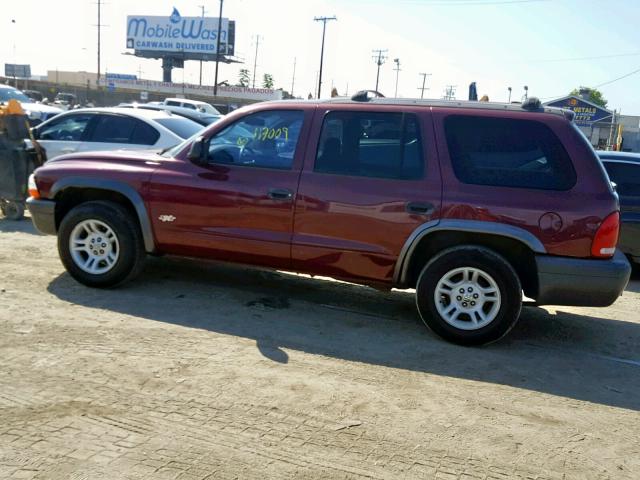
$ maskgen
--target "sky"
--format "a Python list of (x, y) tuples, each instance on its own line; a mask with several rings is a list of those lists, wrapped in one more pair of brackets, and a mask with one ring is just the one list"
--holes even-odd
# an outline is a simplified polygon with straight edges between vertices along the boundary
[[(317, 90), (322, 24), (313, 17), (335, 15), (338, 19), (327, 23), (322, 96), (328, 96), (333, 85), (341, 95), (375, 87), (377, 67), (372, 50), (385, 49), (386, 60), (380, 69), (379, 90), (387, 96), (395, 95), (396, 75), (394, 59), (399, 58), (398, 97), (420, 97), (421, 73), (429, 73), (425, 98), (442, 98), (447, 85), (457, 85), (456, 98), (467, 99), (469, 82), (476, 81), (479, 96), (487, 94), (491, 101), (507, 101), (509, 86), (513, 89), (512, 100), (520, 99), (527, 84), (530, 95), (547, 100), (564, 96), (577, 86), (600, 87), (610, 106), (627, 114), (640, 114), (640, 30), (640, 0), (224, 0), (223, 16), (236, 21), (236, 54), (245, 64), (220, 64), (219, 80), (237, 83), (239, 68), (253, 69), (257, 34), (260, 38), (257, 58), (256, 87), (266, 72), (274, 77), (276, 87), (291, 91), (295, 61), (294, 95), (305, 96)], [(0, 63), (29, 63), (33, 74), (46, 74), (47, 70), (97, 71), (97, 0), (23, 0), (3, 3), (0, 33)], [(126, 15), (169, 15), (175, 6), (183, 16), (199, 16), (203, 4), (208, 16), (218, 17), (218, 0), (103, 0), (102, 19), (102, 71), (136, 74), (146, 79), (162, 80), (161, 61), (125, 55)], [(187, 62), (185, 69), (174, 69), (173, 82), (198, 83), (199, 62)], [(214, 63), (205, 63), (203, 84), (213, 84)], [(613, 81), (637, 70), (633, 75)]]

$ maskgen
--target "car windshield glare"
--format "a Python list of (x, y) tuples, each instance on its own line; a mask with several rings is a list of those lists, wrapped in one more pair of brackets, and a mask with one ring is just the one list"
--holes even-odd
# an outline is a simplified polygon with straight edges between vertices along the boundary
[(32, 103), (32, 100), (26, 95), (19, 90), (11, 88), (0, 88), (0, 102), (7, 102), (12, 99), (19, 100), (17, 101), (28, 103)]

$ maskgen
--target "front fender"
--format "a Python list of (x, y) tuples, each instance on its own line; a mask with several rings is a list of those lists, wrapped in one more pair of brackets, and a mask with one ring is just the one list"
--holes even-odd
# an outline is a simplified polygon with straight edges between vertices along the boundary
[(115, 180), (73, 176), (62, 178), (54, 183), (51, 188), (49, 194), (50, 198), (54, 198), (59, 193), (68, 188), (88, 188), (116, 192), (126, 197), (132, 204), (136, 212), (143, 237), (145, 249), (149, 254), (155, 252), (155, 243), (149, 215), (142, 197), (136, 189), (127, 183)]

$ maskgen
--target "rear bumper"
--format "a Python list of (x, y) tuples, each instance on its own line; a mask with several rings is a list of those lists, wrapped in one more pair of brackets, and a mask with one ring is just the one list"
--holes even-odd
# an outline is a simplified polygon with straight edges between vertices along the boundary
[(538, 295), (535, 302), (542, 305), (546, 304), (574, 306), (591, 306), (602, 307), (611, 305), (622, 294), (628, 283), (631, 272), (631, 266), (622, 252), (618, 249), (613, 258), (607, 260), (581, 259), (543, 255), (536, 255), (536, 260), (538, 276)]
[(28, 198), (26, 202), (33, 222), (36, 228), (41, 232), (45, 234), (56, 235), (55, 214), (55, 201), (42, 199)]

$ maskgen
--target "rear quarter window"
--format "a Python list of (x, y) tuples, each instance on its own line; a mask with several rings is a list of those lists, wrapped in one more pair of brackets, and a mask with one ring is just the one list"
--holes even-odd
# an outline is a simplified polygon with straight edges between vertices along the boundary
[(551, 129), (539, 121), (501, 118), (493, 118), (465, 115), (452, 115), (445, 119), (445, 133), (453, 169), (457, 178), (462, 182), (468, 184), (562, 191), (571, 189), (576, 184), (576, 175), (571, 159), (560, 141)]

